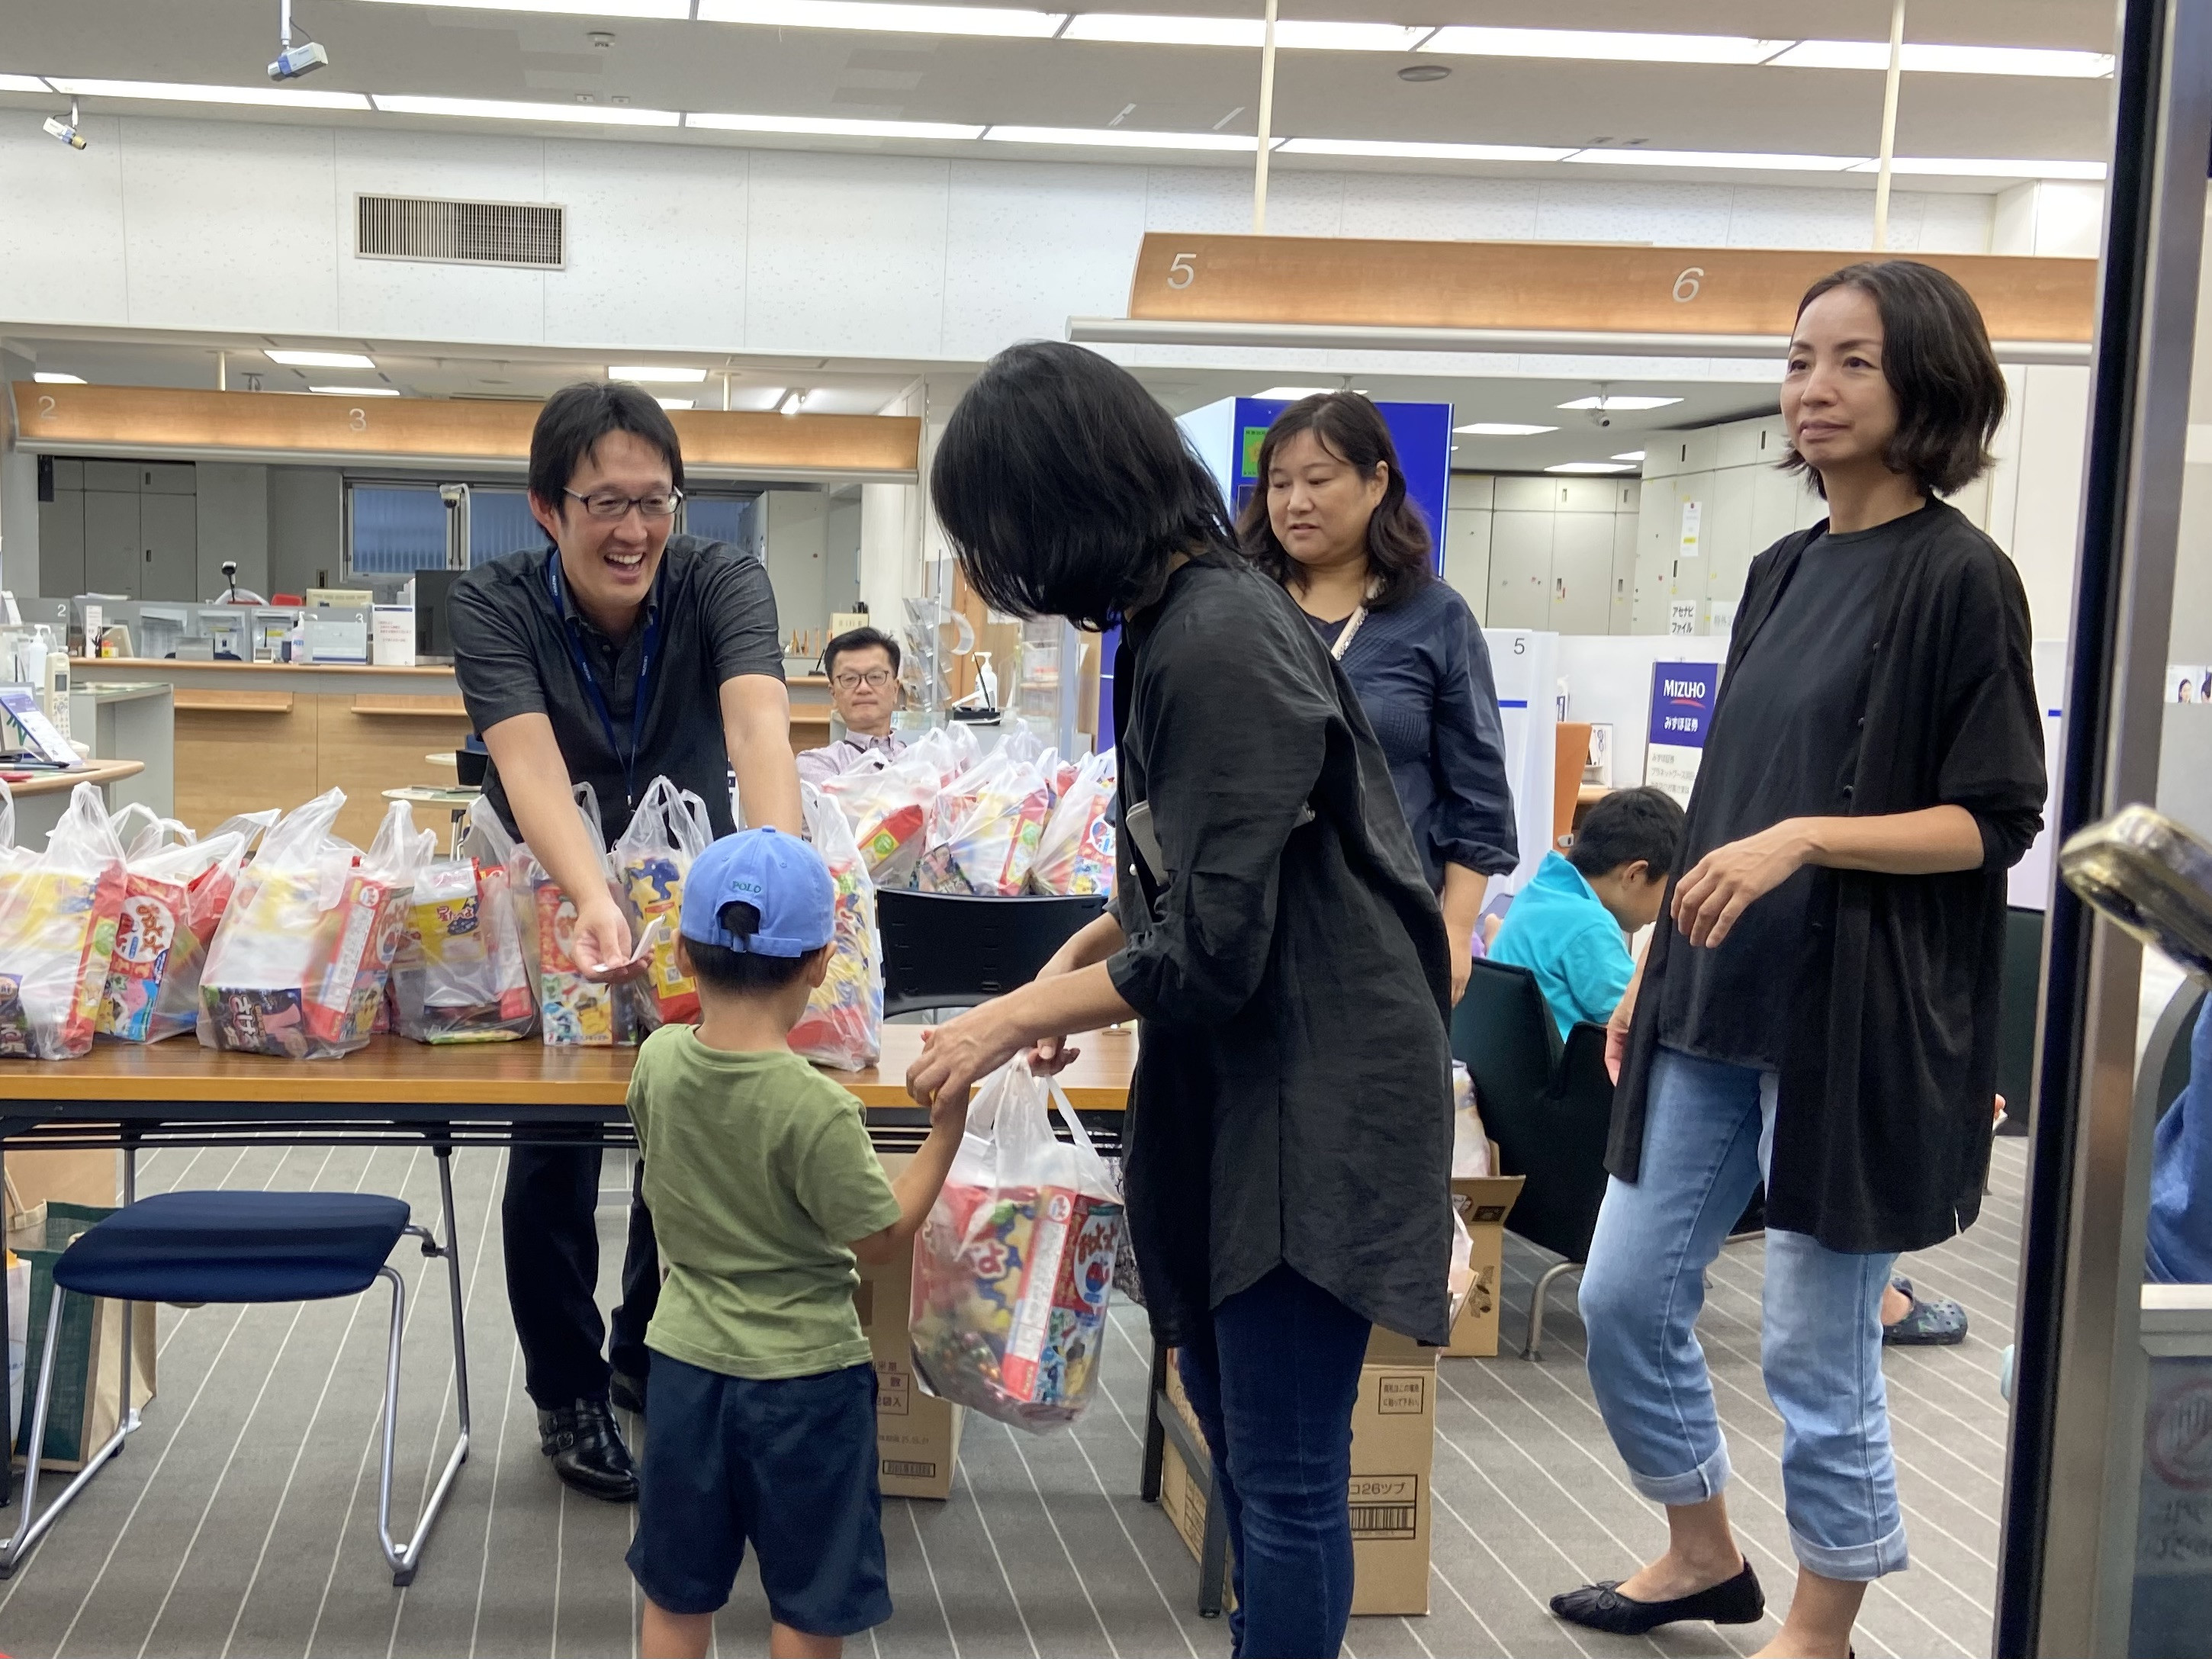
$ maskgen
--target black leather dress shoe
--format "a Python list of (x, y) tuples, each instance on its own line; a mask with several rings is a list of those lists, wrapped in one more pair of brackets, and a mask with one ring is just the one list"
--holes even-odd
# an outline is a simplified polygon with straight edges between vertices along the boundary
[(610, 1502), (636, 1502), (639, 1486), (635, 1464), (621, 1437), (606, 1401), (580, 1399), (569, 1406), (538, 1412), (542, 1449), (552, 1461), (555, 1472), (566, 1485), (585, 1494)]
[(646, 1383), (643, 1378), (632, 1376), (616, 1370), (611, 1374), (609, 1391), (610, 1402), (614, 1407), (642, 1416), (646, 1414)]
[(1764, 1594), (1747, 1559), (1738, 1574), (1722, 1583), (1686, 1596), (1662, 1601), (1643, 1601), (1620, 1595), (1617, 1580), (1585, 1586), (1552, 1598), (1550, 1607), (1554, 1614), (1571, 1622), (1616, 1635), (1638, 1636), (1665, 1624), (1700, 1620), (1723, 1625), (1755, 1623), (1765, 1613)]

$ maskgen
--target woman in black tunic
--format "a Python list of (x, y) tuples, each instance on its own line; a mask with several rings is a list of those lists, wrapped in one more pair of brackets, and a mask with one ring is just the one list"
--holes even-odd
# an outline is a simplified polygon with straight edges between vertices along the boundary
[(1447, 925), (1455, 1004), (1469, 978), (1473, 938), (1489, 879), (1512, 872), (1518, 861), (1517, 835), (1495, 686), (1485, 639), (1463, 597), (1434, 574), (1431, 530), (1409, 499), (1396, 448), (1379, 410), (1363, 394), (1335, 392), (1300, 399), (1279, 414), (1263, 440), (1256, 465), (1260, 483), (1237, 527), (1246, 554), (1291, 594), (1352, 683), (1389, 762), (1395, 788)]
[(1814, 284), (1801, 305), (1781, 395), (1796, 466), (1811, 469), (1831, 516), (1774, 545), (1752, 565), (1688, 817), (1682, 875), (1612, 1030), (1623, 1052), (1605, 1196), (1581, 1291), (1592, 1390), (1635, 1485), (1668, 1509), (1671, 1547), (1631, 1577), (1554, 1597), (1562, 1618), (1626, 1635), (1680, 1620), (1753, 1622), (1765, 1603), (1725, 1515), (1729, 1462), (1695, 1328), (1705, 1268), (1765, 1172), (1768, 1191), (1761, 1369), (1784, 1428), (1783, 1482), (1798, 1583), (1784, 1628), (1764, 1654), (1844, 1656), (1866, 1583), (1906, 1565), (1882, 1381), (1880, 1309), (1896, 1253), (1939, 1243), (1976, 1218), (1990, 1151), (2006, 877), (2039, 830), (2045, 787), (2026, 595), (2008, 559), (1940, 495), (1981, 473), (2005, 395), (1979, 313), (1957, 282), (1929, 266), (1899, 261), (1850, 266)]
[(1123, 628), (1114, 684), (1120, 767), (1117, 908), (1071, 940), (1036, 981), (939, 1027), (908, 1080), (916, 1100), (960, 1089), (1032, 1044), (1045, 1066), (1065, 1060), (1063, 1035), (1137, 1017), (1142, 1040), (1124, 1131), (1127, 1212), (1156, 1342), (1172, 1344), (1211, 1451), (1234, 1555), (1236, 1654), (1321, 1659), (1340, 1650), (1351, 1600), (1350, 1421), (1371, 1324), (1433, 1344), (1446, 1340), (1451, 1134), (1444, 928), (1356, 694), (1289, 596), (1237, 554), (1218, 491), (1164, 410), (1120, 368), (1072, 345), (1034, 343), (994, 358), (953, 413), (936, 453), (930, 484), (939, 518), (971, 585), (999, 610)]

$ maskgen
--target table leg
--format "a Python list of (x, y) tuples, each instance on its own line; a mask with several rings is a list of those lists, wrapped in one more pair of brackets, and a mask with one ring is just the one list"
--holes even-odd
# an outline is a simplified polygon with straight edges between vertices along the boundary
[(1164, 1456), (1165, 1434), (1162, 1419), (1162, 1403), (1167, 1384), (1167, 1370), (1171, 1350), (1155, 1340), (1146, 1392), (1140, 1480), (1140, 1498), (1146, 1503), (1158, 1503), (1161, 1493)]

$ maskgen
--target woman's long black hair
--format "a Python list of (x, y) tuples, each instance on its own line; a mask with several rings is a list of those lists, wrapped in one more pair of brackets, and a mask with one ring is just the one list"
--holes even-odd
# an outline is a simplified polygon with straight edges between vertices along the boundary
[(1267, 482), (1274, 458), (1284, 442), (1309, 431), (1327, 452), (1370, 479), (1380, 465), (1389, 468), (1384, 493), (1370, 518), (1366, 532), (1366, 554), (1377, 588), (1369, 603), (1371, 609), (1385, 609), (1410, 597), (1434, 578), (1432, 537), (1419, 510), (1408, 497), (1403, 470), (1389, 428), (1373, 402), (1358, 392), (1342, 392), (1312, 395), (1292, 404), (1279, 414), (1262, 441), (1257, 463), (1258, 483), (1237, 526), (1240, 543), (1248, 557), (1280, 584), (1289, 587), (1300, 568), (1273, 533), (1268, 508)]
[(993, 358), (953, 411), (936, 450), (930, 473), (931, 497), (950, 545), (969, 583), (994, 608), (1018, 617), (1059, 616), (1099, 631), (1160, 596), (1176, 555), (1233, 551), (1235, 544), (1218, 488), (1165, 409), (1128, 373), (1091, 351), (1062, 342), (1031, 342), (1011, 347)]

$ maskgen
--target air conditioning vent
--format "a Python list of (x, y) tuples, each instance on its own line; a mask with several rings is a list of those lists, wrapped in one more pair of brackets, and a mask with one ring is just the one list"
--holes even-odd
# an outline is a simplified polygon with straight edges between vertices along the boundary
[(460, 201), (366, 195), (356, 198), (357, 253), (363, 258), (555, 270), (565, 267), (565, 208), (556, 205)]

